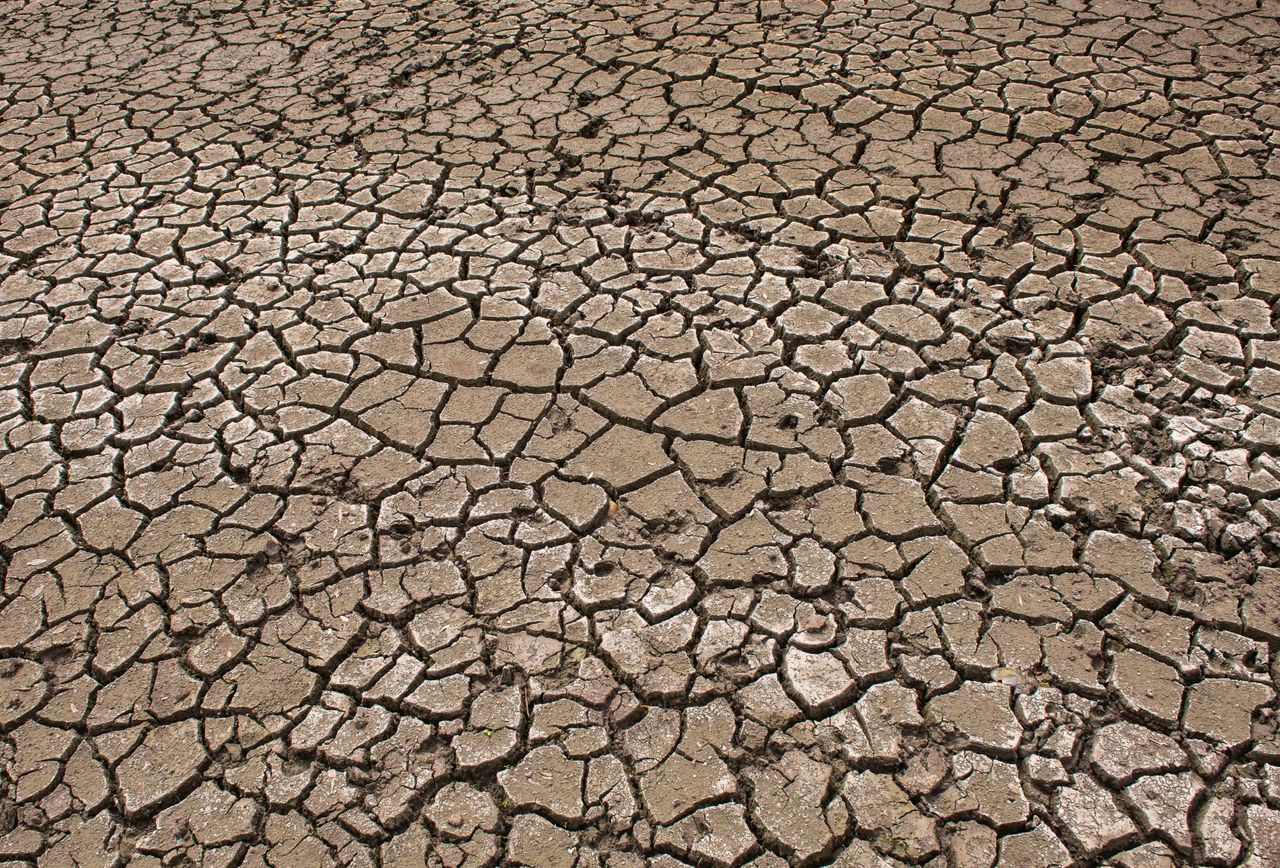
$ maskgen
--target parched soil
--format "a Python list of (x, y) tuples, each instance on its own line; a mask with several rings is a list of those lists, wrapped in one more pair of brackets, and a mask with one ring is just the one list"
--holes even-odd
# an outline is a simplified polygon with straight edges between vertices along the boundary
[(6, 1), (0, 17), (0, 866), (658, 867), (811, 865), (1000, 868), (1280, 866), (1280, 25), (1274, 0), (660, 0)]

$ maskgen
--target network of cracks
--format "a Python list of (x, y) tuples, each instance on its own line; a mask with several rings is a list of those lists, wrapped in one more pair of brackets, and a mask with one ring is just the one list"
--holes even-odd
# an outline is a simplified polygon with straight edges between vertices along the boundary
[(11, 0), (0, 11), (0, 861), (2, 866), (741, 866), (1280, 866), (1280, 335), (1280, 29), (1271, 0), (661, 0), (230, 2)]

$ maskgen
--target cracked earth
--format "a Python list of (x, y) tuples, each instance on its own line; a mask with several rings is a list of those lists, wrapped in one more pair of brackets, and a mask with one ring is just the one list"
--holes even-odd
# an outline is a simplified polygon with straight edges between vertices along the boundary
[(1280, 28), (1269, 0), (938, 0), (657, 2), (13, 2), (0, 19), (0, 865), (55, 866), (784, 866), (1280, 866), (1280, 335)]

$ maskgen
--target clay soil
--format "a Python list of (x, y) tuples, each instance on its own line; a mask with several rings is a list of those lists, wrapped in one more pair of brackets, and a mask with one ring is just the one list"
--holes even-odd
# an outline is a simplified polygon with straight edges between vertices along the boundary
[(1280, 29), (1273, 0), (639, 0), (7, 1), (0, 16), (0, 866), (377, 866), (1000, 868), (1280, 866)]

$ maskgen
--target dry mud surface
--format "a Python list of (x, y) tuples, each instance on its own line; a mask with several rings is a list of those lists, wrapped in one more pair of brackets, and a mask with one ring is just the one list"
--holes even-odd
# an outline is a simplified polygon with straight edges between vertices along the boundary
[(5, 866), (783, 866), (1277, 866), (1280, 862), (1280, 568), (1280, 230), (1280, 30), (1272, 1), (570, 2), (7, 2), (0, 7), (0, 863)]

